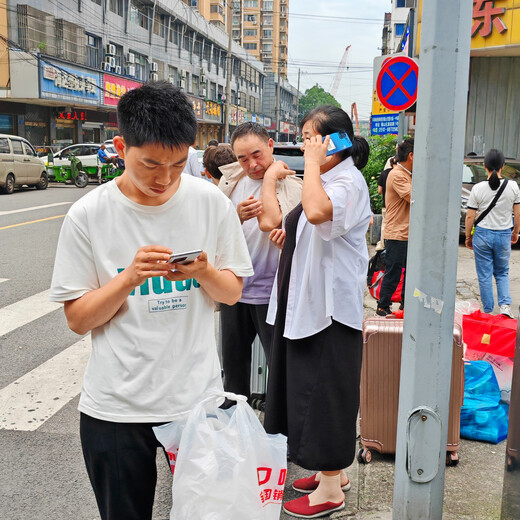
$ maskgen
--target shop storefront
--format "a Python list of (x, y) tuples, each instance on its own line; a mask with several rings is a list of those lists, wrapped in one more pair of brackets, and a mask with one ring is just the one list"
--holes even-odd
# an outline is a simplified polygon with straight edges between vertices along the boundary
[[(517, 0), (479, 0), (473, 2), (471, 34), (471, 49), (470, 76), (466, 130), (465, 153), (473, 152), (480, 156), (492, 147), (502, 150), (506, 157), (520, 158), (520, 119), (518, 115), (520, 107), (520, 92), (518, 88), (518, 80), (520, 74), (520, 5)], [(420, 43), (422, 3), (420, 1), (417, 31), (417, 43)], [(417, 56), (420, 48), (416, 46)]]
[(103, 95), (103, 105), (111, 109), (107, 115), (107, 120), (104, 126), (104, 139), (113, 139), (113, 137), (119, 133), (116, 111), (118, 102), (121, 96), (127, 92), (136, 88), (140, 87), (142, 83), (117, 76), (109, 74), (103, 74), (103, 86), (104, 90)]

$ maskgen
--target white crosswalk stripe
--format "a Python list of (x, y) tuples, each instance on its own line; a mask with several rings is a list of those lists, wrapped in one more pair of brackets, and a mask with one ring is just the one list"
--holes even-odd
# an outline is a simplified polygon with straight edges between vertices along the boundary
[(91, 339), (89, 335), (7, 386), (0, 391), (0, 429), (34, 431), (80, 393), (83, 375), (91, 349)]
[(61, 304), (49, 301), (50, 290), (47, 290), (0, 309), (0, 336), (4, 335), (45, 315), (61, 307)]

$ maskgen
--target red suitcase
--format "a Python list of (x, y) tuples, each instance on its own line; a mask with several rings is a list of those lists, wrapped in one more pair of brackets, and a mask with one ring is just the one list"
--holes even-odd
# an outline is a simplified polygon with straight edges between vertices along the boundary
[[(361, 395), (360, 412), (361, 440), (363, 447), (358, 453), (358, 462), (367, 463), (372, 459), (371, 448), (383, 454), (395, 454), (397, 430), (403, 323), (402, 319), (373, 317), (365, 320), (363, 326), (364, 347), (361, 380)], [(455, 466), (458, 462), (458, 449), (460, 441), (460, 413), (464, 395), (464, 371), (462, 337), (462, 331), (460, 325), (454, 325), (454, 331), (448, 436), (446, 463)]]

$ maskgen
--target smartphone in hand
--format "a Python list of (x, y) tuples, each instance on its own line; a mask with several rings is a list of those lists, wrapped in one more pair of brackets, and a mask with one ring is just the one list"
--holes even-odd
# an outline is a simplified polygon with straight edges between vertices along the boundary
[(180, 253), (173, 253), (168, 261), (170, 263), (175, 263), (185, 265), (183, 264), (188, 264), (194, 261), (202, 253), (201, 249)]
[[(352, 147), (352, 143), (347, 133), (343, 131), (330, 134), (330, 139), (326, 155), (329, 156), (347, 149)], [(323, 140), (326, 138), (324, 136)]]

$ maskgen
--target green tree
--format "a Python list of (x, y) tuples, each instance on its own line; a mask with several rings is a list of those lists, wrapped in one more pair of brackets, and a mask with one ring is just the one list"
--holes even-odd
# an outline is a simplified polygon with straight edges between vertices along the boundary
[(329, 93), (327, 92), (317, 84), (311, 88), (306, 90), (305, 94), (300, 98), (299, 107), (299, 121), (309, 111), (321, 105), (333, 105), (341, 108), (341, 104)]
[(363, 168), (362, 172), (368, 185), (369, 189), (372, 211), (375, 213), (381, 213), (382, 201), (382, 196), (378, 193), (377, 184), (379, 176), (382, 171), (387, 160), (395, 155), (395, 149), (397, 142), (396, 136), (392, 135), (384, 136), (372, 136), (368, 138), (370, 149), (370, 153), (367, 165)]

